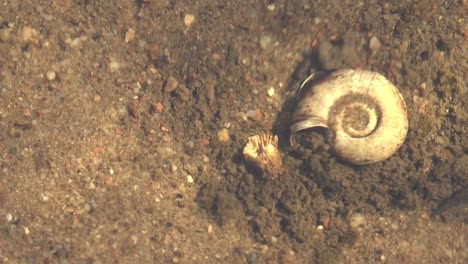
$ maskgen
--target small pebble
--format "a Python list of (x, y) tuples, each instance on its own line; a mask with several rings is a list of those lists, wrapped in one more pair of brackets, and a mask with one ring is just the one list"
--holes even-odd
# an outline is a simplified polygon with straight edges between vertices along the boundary
[(11, 29), (9, 28), (2, 28), (4, 29), (0, 29), (0, 41), (3, 42), (7, 42), (11, 37)]
[(434, 139), (434, 142), (439, 145), (445, 145), (447, 141), (443, 136), (438, 135), (438, 137), (437, 135)]
[(256, 253), (254, 252), (247, 255), (247, 263), (250, 264), (254, 264), (258, 263), (258, 258)]
[(263, 115), (261, 111), (259, 109), (255, 109), (253, 110), (249, 110), (246, 112), (246, 116), (251, 119), (258, 122), (262, 120), (263, 119)]
[(137, 81), (133, 83), (130, 86), (131, 90), (132, 88), (133, 93), (138, 94), (140, 91), (142, 87), (139, 81)]
[(6, 220), (7, 222), (11, 222), (13, 219), (13, 217), (11, 213), (8, 213), (6, 216)]
[(358, 213), (354, 213), (356, 214), (351, 215), (349, 219), (349, 224), (352, 230), (353, 229), (355, 231), (362, 231), (367, 222), (364, 215)]
[(47, 71), (46, 76), (49, 81), (51, 81), (55, 80), (56, 76), (56, 73), (53, 71)]
[(73, 39), (70, 38), (65, 41), (68, 44), (72, 47), (79, 47), (81, 45), (82, 41), (80, 37), (77, 37)]
[(44, 202), (46, 202), (50, 199), (49, 198), (47, 195), (43, 194), (41, 194), (41, 197)]
[(94, 98), (93, 98), (96, 103), (99, 103), (101, 100), (102, 99), (100, 95), (95, 95)]
[(31, 53), (26, 51), (22, 53), (24, 54), (23, 55), (25, 59), (29, 60), (31, 57)]
[(129, 28), (126, 33), (125, 36), (125, 40), (124, 38), (125, 43), (129, 43), (131, 41), (135, 38), (135, 31), (131, 28)]
[(24, 227), (24, 231), (26, 235), (29, 235), (30, 233), (30, 231), (28, 227)]
[(271, 238), (271, 242), (273, 243), (277, 243), (278, 239), (276, 236), (272, 236)]
[(154, 108), (156, 112), (160, 113), (164, 111), (164, 107), (163, 104), (158, 102), (159, 103), (154, 104)]
[(222, 142), (228, 142), (230, 138), (229, 131), (227, 128), (220, 128), (222, 129), (218, 130), (217, 135), (219, 141)]
[(132, 235), (131, 238), (133, 240), (134, 244), (137, 244), (138, 240), (138, 237), (136, 235)]
[(39, 34), (39, 32), (35, 29), (31, 27), (28, 26), (24, 26), (19, 32), (19, 37), (22, 42), (35, 42), (36, 38)]
[(160, 147), (156, 147), (155, 150), (158, 155), (160, 159), (166, 159), (174, 154), (175, 152), (172, 148), (165, 146), (158, 146)]
[(164, 91), (168, 93), (169, 93), (175, 90), (178, 86), (178, 81), (172, 76), (167, 79), (166, 84), (164, 88)]
[(275, 4), (270, 4), (267, 6), (267, 10), (271, 12), (273, 12), (275, 9)]
[(213, 53), (215, 54), (212, 54), (212, 60), (215, 61), (220, 61), (221, 59), (221, 55), (217, 53)]
[(111, 73), (116, 72), (121, 68), (121, 64), (118, 62), (114, 60), (112, 60), (109, 64), (109, 68)]
[(422, 82), (420, 86), (422, 90), (426, 90), (427, 86), (426, 82), (423, 82), (423, 84)]
[(265, 49), (269, 47), (273, 41), (273, 38), (272, 37), (268, 35), (265, 35), (261, 37), (259, 43), (260, 41), (260, 45), (262, 49)]
[(195, 16), (191, 14), (186, 14), (184, 18), (184, 24), (188, 27), (189, 27), (193, 24), (195, 20)]
[(187, 178), (187, 180), (189, 183), (193, 183), (194, 181), (192, 176), (190, 175), (188, 175)]
[(269, 97), (273, 97), (275, 93), (275, 91), (274, 87), (270, 87), (267, 91), (267, 93)]
[(369, 42), (369, 46), (370, 48), (373, 52), (377, 52), (381, 47), (381, 43), (377, 37), (373, 36), (373, 38), (372, 36)]

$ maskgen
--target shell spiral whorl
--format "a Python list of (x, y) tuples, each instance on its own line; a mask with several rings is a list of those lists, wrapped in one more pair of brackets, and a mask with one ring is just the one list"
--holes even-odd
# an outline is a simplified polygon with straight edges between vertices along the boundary
[(356, 93), (346, 95), (338, 99), (337, 100), (331, 109), (329, 114), (330, 118), (329, 125), (334, 131), (342, 131), (350, 136), (350, 137), (357, 138), (369, 136), (378, 127), (381, 115), (382, 114), (379, 106), (373, 99), (368, 96)]
[[(397, 88), (383, 76), (374, 72), (359, 70), (341, 70), (333, 73), (327, 78), (311, 87), (302, 94), (293, 117), (293, 123), (291, 127), (291, 136), (301, 130), (316, 127), (324, 127), (330, 129), (333, 133), (332, 145), (336, 154), (345, 160), (357, 164), (365, 164), (377, 162), (385, 159), (392, 155), (403, 144), (408, 128), (408, 123), (405, 103)], [(306, 81), (303, 85), (309, 85)]]

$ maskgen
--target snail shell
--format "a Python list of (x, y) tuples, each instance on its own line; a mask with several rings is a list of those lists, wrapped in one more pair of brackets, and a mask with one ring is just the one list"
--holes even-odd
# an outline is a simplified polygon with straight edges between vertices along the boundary
[(292, 138), (298, 131), (315, 127), (324, 127), (332, 131), (332, 137), (331, 144), (336, 154), (343, 159), (355, 164), (367, 164), (385, 160), (397, 151), (404, 141), (408, 130), (408, 123), (406, 106), (403, 98), (396, 87), (381, 74), (369, 71), (345, 69), (335, 72), (318, 82), (309, 77), (300, 87), (300, 99), (293, 116), (291, 131), (291, 142), (294, 146)]

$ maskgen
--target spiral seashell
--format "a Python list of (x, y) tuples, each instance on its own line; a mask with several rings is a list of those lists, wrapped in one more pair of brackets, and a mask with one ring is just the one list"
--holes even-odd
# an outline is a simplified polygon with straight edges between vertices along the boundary
[(406, 106), (403, 98), (396, 87), (381, 74), (369, 71), (347, 69), (334, 72), (327, 77), (318, 81), (311, 77), (307, 78), (301, 85), (298, 104), (293, 116), (291, 131), (291, 142), (294, 146), (292, 138), (298, 131), (315, 127), (324, 127), (332, 131), (332, 137), (331, 144), (336, 154), (343, 159), (355, 164), (367, 164), (385, 160), (397, 151), (404, 141), (408, 130), (408, 123)]

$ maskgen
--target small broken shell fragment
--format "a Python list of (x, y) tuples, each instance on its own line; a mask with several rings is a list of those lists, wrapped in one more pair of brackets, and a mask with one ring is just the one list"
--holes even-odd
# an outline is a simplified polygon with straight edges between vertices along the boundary
[(247, 143), (243, 150), (243, 155), (247, 163), (254, 168), (264, 175), (275, 177), (280, 173), (281, 173), (283, 168), (280, 154), (278, 148), (278, 137), (266, 134), (262, 134), (260, 135), (256, 135), (249, 138)]

